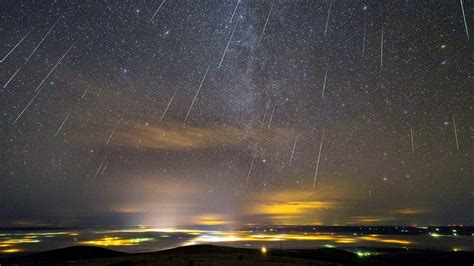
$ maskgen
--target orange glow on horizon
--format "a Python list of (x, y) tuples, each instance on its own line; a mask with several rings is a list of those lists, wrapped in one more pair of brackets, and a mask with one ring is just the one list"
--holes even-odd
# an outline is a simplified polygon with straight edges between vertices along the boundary
[(211, 225), (209, 226), (216, 225), (220, 225), (229, 224), (233, 222), (226, 220), (224, 216), (215, 214), (206, 214), (204, 215), (203, 215), (195, 217), (195, 221), (196, 220), (198, 225)]
[(1, 250), (2, 253), (15, 253), (20, 252), (23, 250), (16, 248), (13, 248), (9, 249)]
[(412, 243), (411, 241), (394, 239), (383, 239), (379, 238), (375, 235), (371, 235), (373, 236), (364, 236), (360, 237), (360, 239), (368, 241), (384, 243), (397, 244), (404, 245), (408, 245)]
[(99, 246), (132, 246), (137, 245), (143, 242), (147, 242), (155, 240), (152, 238), (139, 238), (125, 239), (117, 237), (104, 237), (99, 239), (80, 242), (81, 244)]

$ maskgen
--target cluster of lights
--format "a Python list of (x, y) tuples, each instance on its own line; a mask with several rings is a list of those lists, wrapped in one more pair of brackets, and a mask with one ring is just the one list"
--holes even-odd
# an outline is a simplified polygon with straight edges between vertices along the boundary
[(125, 239), (117, 237), (104, 237), (96, 240), (84, 241), (80, 243), (83, 244), (87, 245), (106, 246), (132, 246), (137, 245), (144, 242), (150, 242), (156, 240), (153, 238), (135, 238)]
[(33, 244), (42, 242), (39, 237), (49, 238), (54, 237), (58, 235), (70, 235), (73, 233), (67, 232), (37, 232), (35, 233), (18, 233), (0, 234), (1, 239), (0, 240), (0, 253), (15, 253), (25, 251), (22, 249), (17, 247), (18, 245), (29, 244)]
[[(115, 230), (105, 230), (92, 232), (100, 236), (96, 239), (86, 239), (79, 242), (81, 244), (99, 246), (134, 246), (149, 242), (157, 241), (157, 237), (169, 237), (174, 233), (179, 233), (194, 237), (187, 241), (182, 245), (190, 245), (208, 243), (231, 242), (267, 242), (290, 241), (323, 241), (323, 247), (330, 248), (334, 248), (336, 244), (350, 244), (364, 241), (391, 244), (406, 246), (413, 243), (407, 240), (389, 238), (377, 234), (363, 235), (356, 234), (352, 235), (329, 233), (328, 234), (309, 232), (294, 233), (282, 234), (275, 228), (252, 231), (235, 231), (205, 230), (165, 228), (154, 228), (142, 226), (141, 227)], [(26, 244), (32, 244), (42, 242), (41, 238), (49, 238), (59, 236), (72, 236), (77, 241), (75, 237), (80, 234), (76, 232), (39, 232), (35, 233), (22, 233), (0, 234), (0, 253), (11, 253), (24, 251), (21, 245)], [(161, 233), (161, 236), (140, 238), (126, 237), (120, 237), (124, 233), (128, 234), (153, 233)], [(429, 232), (430, 236), (435, 238), (443, 236), (438, 228), (434, 228), (433, 232)], [(373, 255), (374, 253), (358, 251), (357, 254), (361, 257)], [(451, 236), (457, 236), (458, 232), (456, 229), (451, 229)], [(260, 250), (264, 255), (267, 251), (266, 247), (261, 247)], [(452, 248), (453, 251), (459, 251), (459, 248)]]
[(11, 249), (7, 249), (1, 250), (1, 253), (16, 253), (22, 251), (21, 249), (15, 248), (9, 248)]
[[(279, 241), (329, 241), (340, 244), (351, 244), (360, 241), (377, 242), (382, 243), (404, 245), (404, 246), (412, 244), (411, 241), (396, 239), (383, 238), (378, 235), (362, 236), (351, 237), (346, 235), (324, 234), (312, 234), (308, 233), (296, 234), (267, 234), (269, 233), (252, 234), (252, 232), (240, 231), (233, 232), (209, 231), (204, 234), (199, 234), (193, 239), (185, 243), (184, 245), (191, 245), (205, 243), (231, 242), (254, 241), (276, 242)], [(330, 245), (329, 245), (329, 247), (335, 247)]]
[(365, 251), (357, 251), (356, 254), (360, 257), (365, 257), (369, 256), (376, 255), (376, 253), (373, 253)]

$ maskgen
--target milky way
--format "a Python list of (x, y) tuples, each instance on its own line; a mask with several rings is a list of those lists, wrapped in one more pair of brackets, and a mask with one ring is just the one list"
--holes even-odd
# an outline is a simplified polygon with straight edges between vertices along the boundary
[(1, 129), (0, 226), (26, 222), (32, 224), (186, 224), (204, 215), (216, 216), (225, 224), (261, 223), (284, 224), (429, 224), (472, 223), (472, 202), (474, 194), (472, 146), (473, 134), (473, 47), (468, 35), (473, 15), (472, 1), (287, 1), (277, 0), (255, 1), (237, 0), (215, 1), (5, 1), (0, 12), (0, 35)]

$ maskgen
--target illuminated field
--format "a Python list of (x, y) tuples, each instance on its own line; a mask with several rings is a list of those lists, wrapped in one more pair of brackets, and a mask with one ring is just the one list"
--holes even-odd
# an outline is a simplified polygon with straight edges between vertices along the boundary
[[(270, 248), (307, 248), (336, 247), (340, 248), (367, 247), (424, 248), (436, 247), (447, 250), (471, 250), (474, 242), (473, 237), (464, 231), (463, 235), (458, 235), (457, 229), (452, 229), (448, 235), (445, 228), (441, 233), (438, 228), (411, 228), (412, 231), (417, 230), (423, 233), (415, 234), (406, 234), (407, 228), (401, 227), (392, 229), (400, 232), (387, 234), (383, 232), (385, 228), (365, 228), (348, 232), (339, 232), (323, 231), (316, 228), (295, 228), (289, 227), (267, 228), (253, 228), (231, 231), (203, 229), (187, 229), (140, 227), (116, 229), (61, 231), (17, 232), (5, 232), (0, 235), (0, 253), (6, 253), (45, 250), (75, 245), (86, 245), (99, 246), (131, 252), (153, 251), (180, 246), (200, 244), (214, 244), (241, 247), (247, 247), (258, 248), (264, 245)], [(368, 233), (364, 231), (374, 231), (374, 233)]]

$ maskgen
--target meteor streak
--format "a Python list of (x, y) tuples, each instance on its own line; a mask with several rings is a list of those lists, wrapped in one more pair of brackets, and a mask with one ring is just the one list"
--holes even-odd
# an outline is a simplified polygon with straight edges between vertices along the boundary
[(105, 145), (107, 146), (111, 140), (118, 126), (118, 123), (117, 126), (114, 128), (109, 137), (107, 140)]
[(94, 178), (97, 177), (97, 176), (99, 173), (102, 167), (107, 159), (104, 159), (97, 170), (94, 176)]
[(71, 113), (68, 113), (67, 115), (61, 124), (54, 136), (55, 137), (58, 135), (65, 123), (68, 119)]
[(327, 19), (325, 27), (324, 36), (326, 36), (328, 27), (329, 20), (331, 11), (332, 4), (332, 0), (330, 0), (330, 3), (328, 11)]
[(167, 0), (163, 0), (161, 4), (160, 4), (158, 8), (153, 15), (149, 22), (152, 22), (159, 11), (165, 2)]
[(23, 66), (25, 66), (30, 59), (46, 38), (55, 26), (59, 21), (60, 18), (58, 18), (58, 19), (44, 36), (40, 42), (33, 50), (22, 65), (18, 68), (10, 78), (4, 85), (3, 88), (6, 88), (8, 85), (18, 73), (21, 70)]
[(271, 114), (270, 119), (268, 124), (267, 129), (270, 129), (273, 118), (274, 113), (275, 111), (275, 107), (274, 107)]
[(104, 173), (106, 169), (107, 168), (109, 163), (106, 163), (104, 167), (102, 169), (101, 175), (104, 175)]
[(367, 20), (365, 20), (363, 35), (363, 39), (362, 54), (363, 58), (365, 56), (365, 52), (366, 40), (366, 34), (367, 24)]
[(203, 84), (209, 70), (210, 66), (211, 65), (209, 65), (204, 75), (198, 88), (190, 106), (188, 111), (184, 120), (184, 123), (186, 123), (186, 122), (194, 104), (196, 99), (197, 98)]
[(232, 23), (232, 20), (240, 3), (241, 1), (242, 0), (238, 0), (233, 12), (233, 13), (229, 21), (229, 23)]
[(252, 170), (255, 158), (256, 157), (252, 157), (252, 159), (248, 172), (246, 181), (245, 186), (247, 187), (248, 182), (251, 175)]
[(160, 119), (160, 121), (161, 123), (168, 110), (177, 92), (177, 91), (176, 89), (173, 95), (168, 103), (168, 104), (165, 109)]
[(459, 148), (459, 144), (457, 132), (457, 129), (454, 116), (453, 114), (452, 118), (453, 122), (453, 126), (455, 137), (457, 150), (461, 149)]
[(269, 106), (269, 101), (266, 106), (265, 112), (263, 118), (261, 122), (260, 127), (262, 127), (264, 123), (268, 112)]
[(469, 39), (469, 34), (466, 18), (464, 8), (463, 0), (460, 0), (460, 3), (463, 17), (465, 29), (466, 34), (468, 41), (470, 38)]
[(4, 60), (9, 57), (9, 56), (22, 42), (31, 32), (33, 30), (31, 30), (27, 32), (13, 48), (0, 60), (0, 63), (3, 63)]
[(227, 51), (230, 44), (236, 28), (238, 24), (239, 23), (236, 23), (227, 44), (221, 59), (219, 64), (218, 66), (219, 70), (221, 66)]
[(289, 164), (291, 166), (295, 151), (297, 144), (298, 138), (298, 134), (295, 139), (295, 140), (291, 154)]
[(81, 99), (84, 98), (87, 93), (89, 89), (90, 88), (86, 88), (86, 89), (81, 96), (80, 100)]
[[(43, 87), (45, 78), (35, 90), (36, 94), (33, 97), (28, 103), (22, 111), (14, 121), (13, 124), (15, 124), (23, 114), (33, 102), (43, 89)], [(61, 58), (55, 66), (54, 68), (53, 66), (53, 70), (69, 51), (70, 51), (74, 44), (66, 51), (66, 52)], [(53, 71), (49, 71), (51, 72), (46, 76), (50, 76), (48, 75)]]
[(380, 69), (383, 70), (383, 57), (384, 41), (384, 26), (382, 22), (381, 42), (380, 59)]
[(53, 29), (59, 21), (61, 17), (56, 20), (56, 21), (44, 36), (38, 44), (33, 50), (30, 54), (25, 61), (23, 65), (25, 65), (35, 53), (37, 50), (41, 45)]
[(315, 188), (318, 172), (320, 160), (323, 143), (324, 135), (324, 130), (323, 128), (320, 144), (318, 156), (317, 163), (315, 171), (314, 179), (313, 184), (313, 189)]
[(322, 95), (321, 94), (322, 98), (324, 98), (324, 96), (326, 85), (327, 77), (329, 68), (327, 66), (326, 68), (325, 75), (323, 84)]
[(43, 85), (43, 84), (48, 78), (51, 74), (61, 62), (63, 59), (69, 52), (73, 47), (74, 46), (74, 42), (67, 51), (63, 54), (59, 60), (49, 72), (40, 83), (35, 89), (34, 92), (36, 92), (39, 88), (39, 87)]
[(270, 17), (272, 13), (273, 8), (275, 3), (275, 0), (273, 0), (271, 7), (266, 20), (261, 34), (259, 39), (257, 47), (258, 46), (259, 46), (264, 34)]
[(22, 66), (20, 66), (14, 73), (10, 78), (4, 85), (3, 88), (6, 88), (11, 81), (16, 75), (18, 73)]

